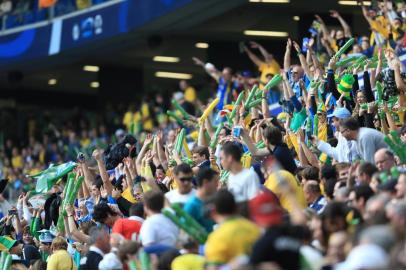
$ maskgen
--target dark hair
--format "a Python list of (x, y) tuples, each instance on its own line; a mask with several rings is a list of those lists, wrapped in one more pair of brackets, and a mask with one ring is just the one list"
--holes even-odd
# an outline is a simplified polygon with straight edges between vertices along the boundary
[(303, 177), (308, 180), (312, 180), (319, 181), (319, 169), (315, 167), (311, 166), (308, 166), (304, 168), (301, 174), (302, 176)]
[(211, 201), (213, 203), (217, 213), (221, 215), (230, 215), (234, 214), (237, 208), (237, 205), (234, 197), (232, 193), (225, 189), (221, 189), (214, 194)]
[(106, 203), (100, 203), (96, 205), (95, 206), (93, 212), (93, 219), (97, 222), (104, 223), (106, 219), (110, 216), (117, 216), (117, 213), (112, 210)]
[(208, 181), (212, 181), (212, 180), (218, 173), (212, 169), (207, 167), (205, 168), (201, 168), (198, 172), (195, 179), (196, 180), (196, 184), (199, 188), (200, 187), (203, 185), (204, 180)]
[(182, 164), (177, 165), (174, 169), (173, 171), (175, 175), (177, 175), (181, 172), (185, 174), (189, 174), (193, 173), (193, 172), (190, 166), (189, 165), (185, 163), (180, 163)]
[(342, 126), (344, 128), (354, 131), (359, 129), (360, 127), (357, 119), (350, 117), (351, 118), (341, 119), (340, 122), (340, 126)]
[(360, 184), (362, 185), (355, 186), (353, 190), (355, 194), (356, 199), (364, 198), (364, 200), (365, 202), (373, 196), (374, 194), (373, 190), (372, 190), (368, 184)]
[(158, 260), (158, 269), (163, 270), (169, 270), (171, 269), (171, 265), (174, 259), (182, 254), (176, 249), (169, 249), (161, 254)]
[(337, 179), (335, 178), (328, 178), (330, 179), (326, 179), (325, 188), (324, 190), (327, 197), (331, 199), (335, 198), (334, 197), (334, 189), (337, 182)]
[(322, 179), (323, 178), (328, 179), (337, 178), (337, 171), (335, 167), (331, 165), (327, 164), (326, 164), (322, 166), (320, 171)]
[(273, 145), (277, 145), (282, 143), (282, 133), (279, 128), (278, 128), (274, 126), (268, 126), (264, 131), (264, 136), (267, 140), (269, 144)]
[(210, 158), (210, 155), (208, 147), (204, 146), (198, 146), (194, 148), (192, 152), (197, 154), (201, 156), (204, 155), (207, 160)]
[(225, 131), (226, 136), (231, 135), (231, 129), (225, 126), (221, 129), (224, 129)]
[(242, 155), (242, 151), (240, 147), (236, 144), (233, 142), (226, 142), (223, 146), (222, 150), (224, 154), (228, 156), (232, 156), (232, 157), (234, 160), (239, 162), (241, 159)]
[(155, 212), (161, 212), (161, 211), (164, 206), (164, 201), (165, 201), (163, 193), (162, 193), (158, 191), (149, 191), (145, 193), (144, 194), (144, 202), (145, 206)]
[(366, 173), (369, 177), (372, 177), (378, 171), (377, 167), (373, 164), (368, 162), (363, 162), (365, 163), (360, 164), (359, 169), (358, 168), (360, 174)]
[(103, 186), (103, 182), (102, 179), (100, 175), (97, 175), (95, 178), (94, 183), (93, 181), (93, 186), (94, 184), (97, 188), (97, 189), (101, 190), (99, 189)]
[(143, 217), (144, 215), (144, 206), (142, 202), (137, 202), (139, 203), (132, 204), (130, 208), (129, 209), (129, 215), (132, 216), (136, 216)]

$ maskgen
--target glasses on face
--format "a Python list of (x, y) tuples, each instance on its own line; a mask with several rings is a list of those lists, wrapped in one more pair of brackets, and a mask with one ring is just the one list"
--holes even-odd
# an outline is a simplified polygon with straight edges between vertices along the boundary
[(374, 118), (373, 121), (375, 122), (379, 121), (379, 118)]
[(193, 177), (182, 177), (178, 179), (182, 182), (188, 182), (192, 181)]

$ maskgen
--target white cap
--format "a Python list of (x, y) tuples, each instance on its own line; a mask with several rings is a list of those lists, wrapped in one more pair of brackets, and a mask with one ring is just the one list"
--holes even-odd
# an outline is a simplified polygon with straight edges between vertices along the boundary
[(339, 264), (336, 268), (336, 270), (347, 270), (372, 269), (376, 270), (385, 269), (387, 265), (388, 261), (388, 256), (384, 250), (380, 247), (376, 245), (372, 244), (362, 244), (352, 249), (347, 258), (343, 263)]

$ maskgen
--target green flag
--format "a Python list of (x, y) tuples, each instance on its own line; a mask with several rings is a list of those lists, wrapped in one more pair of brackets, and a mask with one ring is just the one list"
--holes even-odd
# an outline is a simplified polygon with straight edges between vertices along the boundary
[(70, 162), (55, 166), (51, 166), (47, 169), (43, 171), (36, 175), (30, 176), (37, 180), (35, 192), (42, 193), (49, 191), (52, 187), (57, 181), (57, 180), (61, 178), (70, 172), (76, 167), (76, 163), (71, 161)]

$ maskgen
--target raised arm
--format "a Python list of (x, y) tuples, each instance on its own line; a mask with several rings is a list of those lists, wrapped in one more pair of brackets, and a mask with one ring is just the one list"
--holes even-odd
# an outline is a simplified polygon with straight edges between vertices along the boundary
[(84, 176), (84, 183), (85, 183), (88, 190), (90, 190), (92, 185), (93, 185), (94, 178), (92, 173), (90, 171), (86, 163), (81, 161), (80, 166), (83, 172)]
[(300, 46), (299, 46), (294, 40), (293, 45), (296, 51), (300, 61), (302, 67), (306, 75), (309, 79), (312, 79), (313, 77), (310, 71), (308, 64), (307, 64), (305, 56), (302, 54)]
[(287, 72), (288, 72), (289, 69), (291, 64), (291, 60), (290, 56), (292, 43), (290, 37), (287, 41), (285, 53), (284, 58), (284, 71)]
[[(248, 47), (244, 46), (244, 50), (247, 54), (250, 59), (255, 65), (259, 67), (260, 66), (263, 64), (263, 61), (256, 56)], [(260, 45), (254, 42), (252, 42), (251, 47), (254, 48), (259, 48)]]
[(145, 155), (148, 150), (148, 148), (151, 143), (153, 138), (151, 134), (147, 134), (142, 147), (137, 157), (136, 162), (136, 170), (139, 172), (143, 171), (142, 170), (142, 161)]
[(102, 156), (103, 154), (101, 150), (97, 149), (95, 149), (92, 155), (95, 159), (97, 163), (100, 175), (103, 182), (103, 185), (109, 195), (111, 195), (113, 188), (112, 184), (109, 179), (109, 176), (106, 169)]
[(219, 80), (221, 76), (221, 72), (214, 67), (215, 66), (211, 64), (211, 65), (209, 68), (206, 62), (206, 64), (200, 59), (196, 57), (193, 57), (192, 59), (195, 63), (197, 65), (202, 67), (211, 77), (217, 81), (219, 81)]
[(345, 37), (352, 37), (351, 30), (349, 26), (345, 20), (342, 17), (336, 10), (331, 10), (330, 12), (330, 16), (334, 18), (338, 19), (338, 20), (343, 28)]
[(247, 146), (253, 157), (262, 157), (266, 156), (270, 154), (269, 150), (265, 148), (263, 149), (257, 149), (254, 143), (251, 138), (247, 133), (245, 129), (242, 129), (241, 132), (241, 137), (243, 141)]
[(333, 41), (332, 37), (331, 37), (327, 28), (326, 25), (323, 20), (320, 16), (316, 14), (315, 17), (320, 24), (321, 29), (323, 34), (323, 37), (327, 39), (329, 41), (330, 45)]

